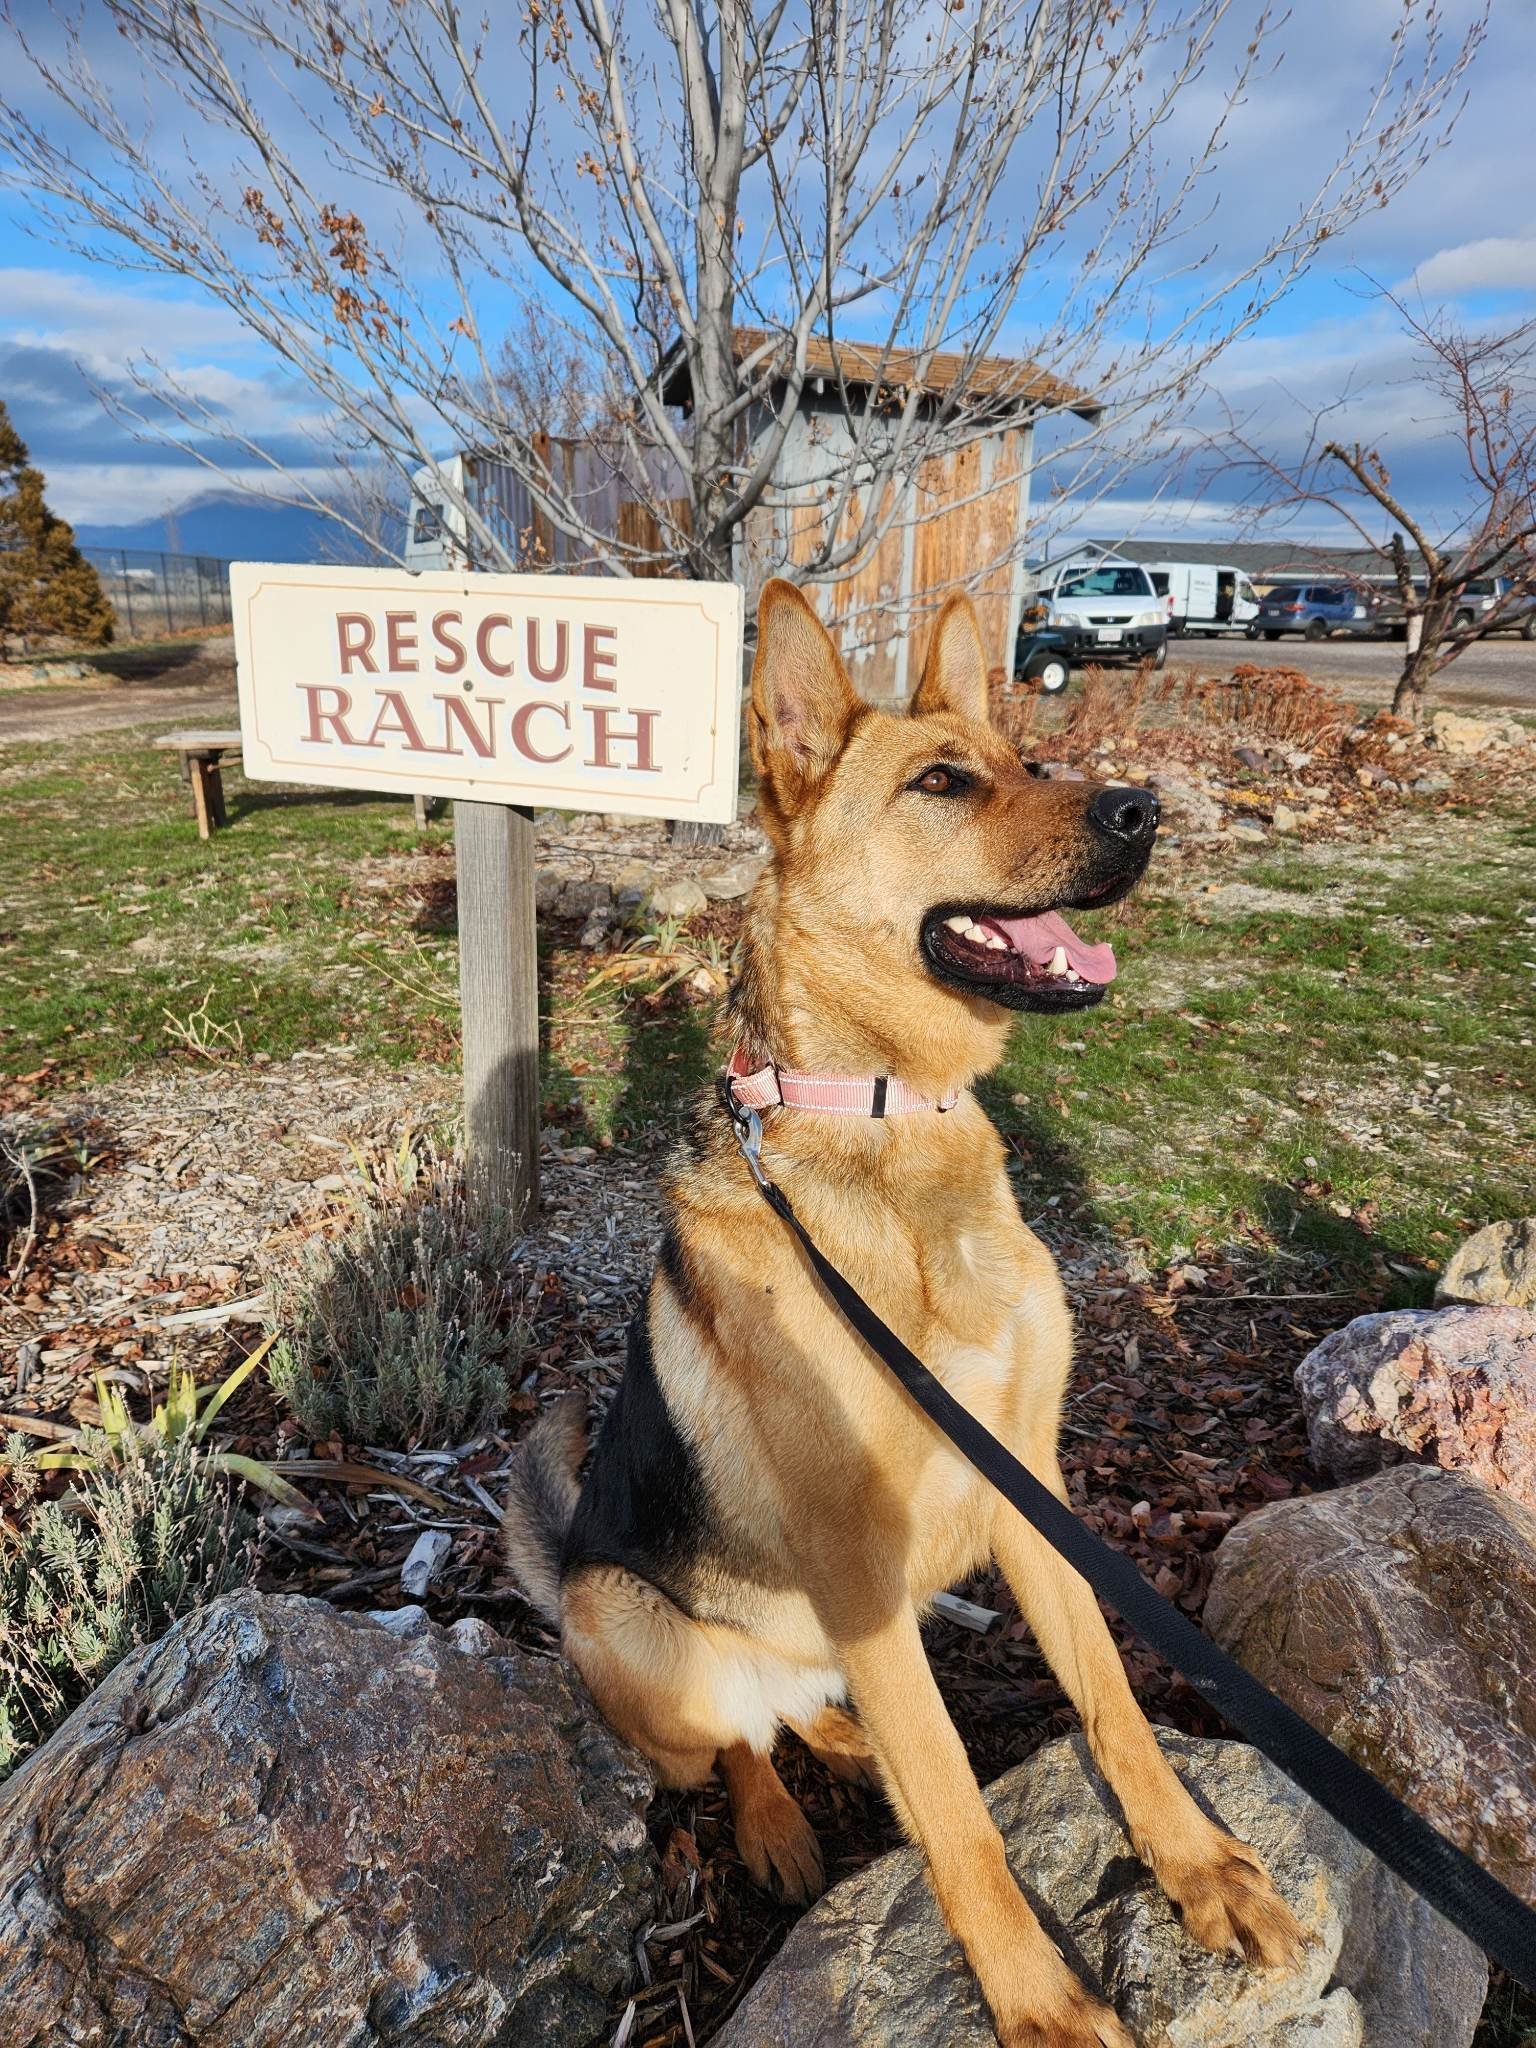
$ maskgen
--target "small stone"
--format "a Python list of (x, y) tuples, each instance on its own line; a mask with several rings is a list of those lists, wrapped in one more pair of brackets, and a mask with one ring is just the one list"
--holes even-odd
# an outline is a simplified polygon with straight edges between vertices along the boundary
[(713, 901), (733, 901), (745, 896), (755, 884), (764, 864), (760, 861), (744, 862), (701, 876), (701, 885), (706, 897)]
[(611, 886), (605, 881), (594, 879), (571, 879), (562, 884), (556, 906), (556, 914), (565, 918), (585, 921), (596, 911), (611, 910), (613, 900)]
[(1449, 793), (1455, 785), (1450, 777), (1441, 775), (1427, 775), (1416, 778), (1411, 785), (1412, 792), (1423, 795), (1431, 795)]
[(704, 890), (694, 879), (680, 878), (663, 884), (652, 890), (649, 906), (655, 917), (685, 921), (705, 911), (709, 903)]
[(1272, 812), (1272, 825), (1275, 832), (1290, 833), (1299, 829), (1302, 821), (1299, 814), (1285, 803), (1275, 803)]
[(1436, 1303), (1498, 1303), (1536, 1309), (1536, 1216), (1488, 1225), (1468, 1238), (1449, 1260), (1435, 1290)]
[(1251, 842), (1261, 842), (1267, 839), (1267, 829), (1256, 819), (1239, 818), (1231, 821), (1227, 829), (1234, 838)]
[(430, 1625), (425, 1609), (416, 1604), (406, 1604), (394, 1609), (375, 1609), (368, 1612), (367, 1619), (393, 1636), (404, 1638), (421, 1633)]
[(480, 1616), (465, 1615), (455, 1620), (447, 1630), (448, 1638), (462, 1654), (478, 1657), (507, 1654), (512, 1646)]
[(413, 1600), (420, 1600), (440, 1573), (452, 1553), (452, 1537), (447, 1531), (425, 1529), (416, 1540), (401, 1566), (400, 1577), (402, 1589)]
[(1265, 772), (1269, 765), (1266, 755), (1258, 748), (1246, 744), (1238, 746), (1235, 750), (1235, 757), (1238, 762), (1256, 772)]
[(655, 872), (649, 864), (639, 859), (630, 859), (624, 863), (613, 878), (612, 887), (615, 905), (623, 912), (638, 908), (646, 899), (656, 884)]

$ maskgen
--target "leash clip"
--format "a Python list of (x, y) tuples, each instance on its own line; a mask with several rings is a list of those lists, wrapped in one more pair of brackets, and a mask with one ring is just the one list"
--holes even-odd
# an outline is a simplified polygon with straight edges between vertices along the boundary
[(761, 1163), (762, 1124), (758, 1111), (740, 1104), (735, 1100), (732, 1075), (721, 1076), (719, 1087), (722, 1102), (731, 1121), (734, 1138), (760, 1190), (767, 1194), (772, 1185)]

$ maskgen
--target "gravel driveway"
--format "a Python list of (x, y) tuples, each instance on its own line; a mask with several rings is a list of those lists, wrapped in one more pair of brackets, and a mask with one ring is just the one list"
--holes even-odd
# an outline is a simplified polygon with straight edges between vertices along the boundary
[[(1353, 702), (1374, 705), (1389, 702), (1402, 661), (1402, 644), (1392, 641), (1334, 638), (1317, 643), (1290, 636), (1277, 642), (1237, 640), (1177, 640), (1170, 645), (1170, 662), (1222, 673), (1239, 660), (1267, 668), (1292, 668), (1332, 685)], [(1536, 644), (1504, 636), (1474, 645), (1445, 672), (1434, 699), (1449, 708), (1498, 707), (1536, 713)]]

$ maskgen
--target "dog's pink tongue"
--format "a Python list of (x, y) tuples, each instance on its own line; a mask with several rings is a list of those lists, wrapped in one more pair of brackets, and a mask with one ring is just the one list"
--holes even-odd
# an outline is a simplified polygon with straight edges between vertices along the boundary
[(1032, 917), (984, 920), (1003, 934), (1012, 947), (1037, 967), (1047, 967), (1058, 946), (1064, 948), (1072, 974), (1087, 982), (1103, 985), (1113, 981), (1117, 971), (1113, 948), (1109, 943), (1090, 944), (1083, 942), (1059, 914), (1051, 912)]

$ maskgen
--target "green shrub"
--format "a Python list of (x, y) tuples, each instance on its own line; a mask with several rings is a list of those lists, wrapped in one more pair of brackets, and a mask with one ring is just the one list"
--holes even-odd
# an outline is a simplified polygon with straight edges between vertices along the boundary
[(308, 1435), (389, 1447), (455, 1441), (501, 1419), (522, 1337), (509, 1273), (517, 1231), (508, 1213), (471, 1200), (449, 1170), (438, 1167), (393, 1192), (370, 1188), (340, 1237), (307, 1246), (298, 1269), (268, 1275), (272, 1326), (282, 1334), (269, 1359), (270, 1380)]
[(252, 1525), (223, 1479), (209, 1472), (190, 1438), (122, 1453), (102, 1438), (84, 1441), (95, 1462), (75, 1475), (73, 1493), (63, 1501), (37, 1501), (40, 1467), (21, 1436), (13, 1435), (6, 1444), (2, 1469), (23, 1517), (19, 1533), (0, 1528), (0, 1778), (8, 1774), (129, 1651), (160, 1636), (175, 1619), (245, 1580)]

